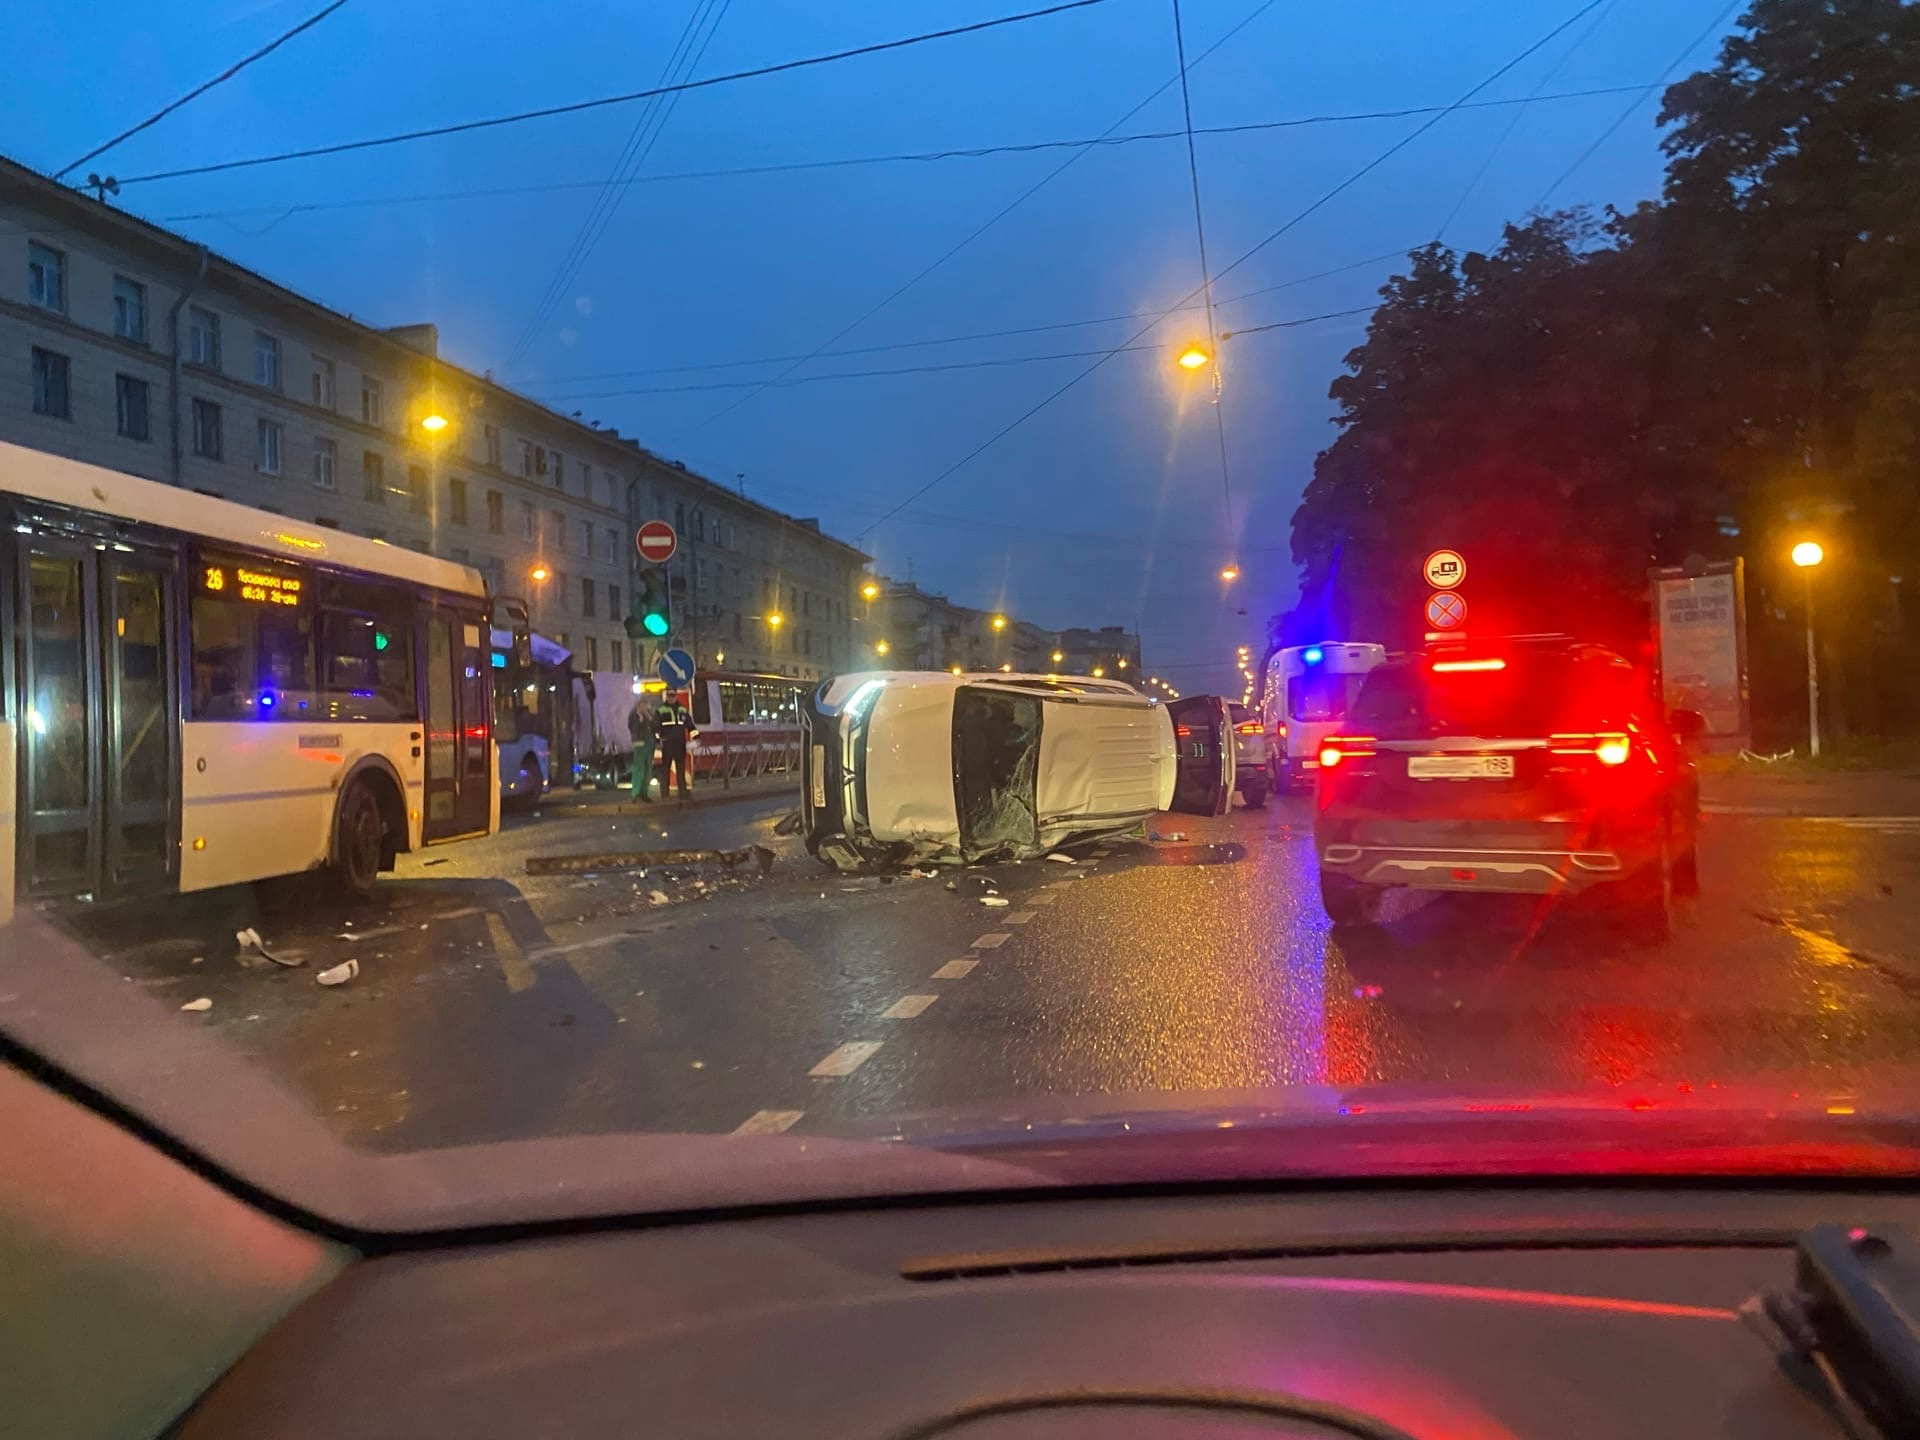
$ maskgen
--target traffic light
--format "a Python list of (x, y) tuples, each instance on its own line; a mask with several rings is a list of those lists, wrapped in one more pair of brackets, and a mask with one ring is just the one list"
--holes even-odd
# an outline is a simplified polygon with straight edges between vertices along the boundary
[(626, 628), (630, 637), (635, 640), (648, 636), (659, 638), (667, 636), (672, 628), (670, 593), (658, 570), (643, 570), (639, 591), (635, 599), (635, 611), (626, 619)]

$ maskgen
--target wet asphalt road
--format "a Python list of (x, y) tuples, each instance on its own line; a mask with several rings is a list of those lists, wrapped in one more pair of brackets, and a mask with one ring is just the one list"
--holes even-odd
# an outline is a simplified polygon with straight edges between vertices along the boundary
[[(416, 857), (351, 919), (301, 893), (211, 896), (129, 933), (95, 929), (89, 943), (156, 998), (156, 1023), (208, 1024), (315, 1106), (350, 1140), (376, 1148), (415, 1148), (566, 1131), (783, 1129), (874, 1134), (887, 1116), (952, 1109), (974, 1120), (1027, 1114), (1047, 1098), (1407, 1081), (1487, 1097), (1591, 1091), (1615, 1096), (1735, 1086), (1826, 1093), (1915, 1088), (1920, 1072), (1920, 819), (1712, 814), (1702, 835), (1702, 896), (1685, 902), (1672, 939), (1650, 948), (1597, 903), (1545, 914), (1516, 897), (1395, 895), (1377, 929), (1332, 933), (1317, 902), (1306, 799), (1207, 822), (1172, 816), (1149, 828), (1186, 839), (1118, 843), (1071, 866), (1041, 861), (941, 879), (848, 880), (820, 869), (772, 832), (783, 796), (677, 814), (588, 809), (513, 822), (502, 836)], [(753, 841), (777, 852), (770, 876), (675, 866), (638, 874), (526, 878), (527, 855), (648, 844), (731, 846)], [(299, 969), (236, 962), (234, 922), (251, 923)], [(313, 973), (351, 955), (363, 973), (338, 990), (316, 987)], [(989, 907), (975, 891), (989, 880), (1008, 904)], [(204, 1016), (177, 1011), (198, 995), (215, 1002)]]

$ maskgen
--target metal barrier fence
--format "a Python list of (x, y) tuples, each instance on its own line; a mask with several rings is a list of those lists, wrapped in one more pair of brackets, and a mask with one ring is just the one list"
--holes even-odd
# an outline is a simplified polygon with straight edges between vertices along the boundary
[(797, 777), (800, 768), (802, 739), (798, 731), (774, 732), (733, 731), (723, 730), (700, 732), (695, 741), (692, 759), (695, 776), (711, 780), (718, 777), (725, 789), (733, 779), (747, 779), (782, 772)]

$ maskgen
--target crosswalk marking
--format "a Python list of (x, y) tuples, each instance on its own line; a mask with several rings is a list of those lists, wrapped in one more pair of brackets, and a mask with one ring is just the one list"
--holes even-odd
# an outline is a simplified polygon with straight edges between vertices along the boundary
[(1037, 912), (1030, 910), (1025, 910), (1011, 913), (1003, 918), (1003, 923), (1010, 925), (1023, 925), (1032, 921), (1035, 917)]
[(973, 942), (971, 948), (984, 949), (990, 949), (997, 948), (1005, 944), (1012, 936), (1007, 932), (992, 932), (979, 937)]
[(907, 1019), (916, 1018), (927, 1010), (939, 997), (931, 994), (916, 994), (902, 997), (881, 1014), (884, 1019)]
[(979, 961), (971, 959), (957, 959), (947, 962), (934, 972), (932, 978), (939, 979), (955, 979), (964, 978), (978, 965)]
[(736, 1135), (762, 1135), (783, 1133), (803, 1118), (805, 1112), (798, 1110), (759, 1110), (739, 1125), (732, 1133)]
[(808, 1071), (811, 1077), (844, 1077), (852, 1074), (882, 1047), (882, 1042), (847, 1042), (831, 1052)]

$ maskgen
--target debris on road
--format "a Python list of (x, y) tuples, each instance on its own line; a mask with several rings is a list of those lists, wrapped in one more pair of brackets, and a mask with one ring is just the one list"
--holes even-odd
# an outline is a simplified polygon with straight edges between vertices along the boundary
[(1187, 832), (1149, 832), (1147, 837), (1150, 841), (1175, 843), (1187, 841), (1188, 837)]
[(1007, 898), (994, 894), (981, 896), (981, 902), (984, 906), (993, 907), (1005, 907), (1011, 904)]
[(525, 863), (525, 873), (531, 875), (592, 874), (605, 871), (625, 871), (660, 865), (717, 865), (730, 873), (751, 864), (763, 875), (770, 873), (776, 856), (772, 849), (757, 844), (733, 849), (661, 849), (576, 855), (530, 856)]
[(341, 963), (317, 974), (316, 982), (324, 986), (336, 986), (344, 984), (358, 976), (360, 967), (357, 959), (349, 959)]
[(291, 968), (297, 968), (304, 964), (304, 958), (286, 957), (276, 954), (267, 948), (257, 930), (247, 928), (236, 932), (236, 939), (240, 957), (245, 963), (251, 954), (257, 954), (275, 964)]
[(203, 1012), (210, 1011), (212, 1007), (212, 999), (205, 997), (201, 997), (185, 1003), (179, 1008), (184, 1012)]
[(663, 890), (655, 889), (649, 892), (649, 902), (655, 906), (664, 906), (672, 903), (670, 898)]
[(1075, 857), (1065, 853), (1056, 851), (1048, 854), (1045, 859), (1055, 862), (1070, 865), (1079, 863)]
[(788, 836), (799, 833), (803, 823), (803, 812), (797, 808), (781, 817), (773, 827), (773, 833), (778, 836)]

